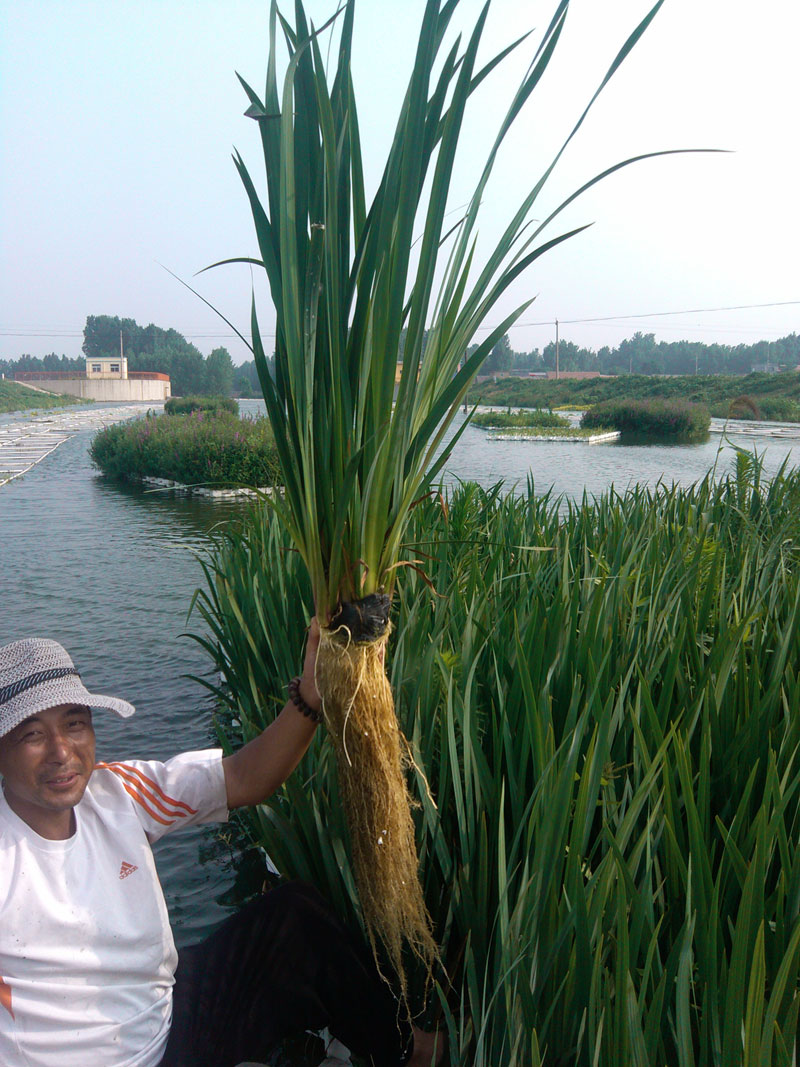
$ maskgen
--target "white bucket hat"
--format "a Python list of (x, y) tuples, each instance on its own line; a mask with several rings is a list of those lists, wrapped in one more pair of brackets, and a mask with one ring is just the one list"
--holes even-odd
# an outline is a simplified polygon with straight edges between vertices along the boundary
[(134, 713), (134, 706), (128, 702), (114, 697), (89, 693), (81, 682), (79, 674), (66, 650), (55, 641), (41, 638), (28, 638), (0, 647), (0, 738), (6, 734), (31, 715), (61, 704), (77, 704), (112, 710), (121, 716), (128, 717)]

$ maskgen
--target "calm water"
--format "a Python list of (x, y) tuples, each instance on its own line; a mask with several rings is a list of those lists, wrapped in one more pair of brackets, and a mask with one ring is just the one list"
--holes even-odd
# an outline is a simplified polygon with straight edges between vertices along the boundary
[(753, 437), (737, 434), (726, 437), (713, 432), (704, 443), (664, 445), (624, 445), (616, 441), (591, 445), (572, 442), (552, 442), (491, 440), (484, 430), (469, 425), (448, 463), (449, 477), (472, 478), (486, 487), (499, 481), (525, 488), (528, 477), (532, 477), (537, 494), (552, 487), (554, 494), (579, 499), (585, 490), (590, 496), (602, 493), (612, 485), (620, 492), (637, 483), (655, 486), (659, 481), (688, 485), (694, 484), (715, 467), (718, 477), (732, 469), (737, 447), (751, 451), (756, 448), (768, 473), (775, 473), (788, 455), (792, 466), (800, 463), (800, 426), (791, 428), (796, 438), (777, 440), (768, 436)]
[[(126, 697), (137, 706), (137, 715), (127, 722), (102, 713), (96, 715), (99, 758), (167, 758), (175, 752), (213, 744), (210, 703), (199, 685), (185, 676), (202, 674), (208, 667), (202, 649), (184, 635), (188, 605), (203, 576), (194, 551), (204, 548), (209, 530), (240, 512), (241, 504), (209, 502), (115, 486), (92, 471), (87, 451), (91, 430), (76, 435), (21, 479), (0, 488), (0, 644), (32, 634), (54, 637), (69, 649), (90, 688)], [(716, 464), (720, 474), (730, 469), (735, 450), (716, 435), (701, 445), (664, 447), (489, 441), (484, 431), (468, 427), (449, 465), (447, 479), (472, 478), (487, 486), (499, 480), (523, 485), (530, 472), (538, 491), (553, 490), (572, 496), (599, 493), (613, 483), (620, 490), (635, 482), (694, 482)], [(230, 910), (229, 900), (235, 893), (235, 873), (227, 846), (214, 827), (175, 834), (158, 848), (158, 861), (179, 944), (197, 939)], [(766, 437), (737, 440), (764, 453), (767, 470), (774, 471), (788, 454), (792, 463), (800, 463), (800, 440), (777, 442)], [(254, 412), (260, 405), (247, 401), (241, 407)]]
[[(713, 467), (721, 477), (730, 470), (735, 460), (735, 446), (763, 455), (766, 473), (774, 473), (788, 455), (791, 465), (800, 465), (800, 426), (763, 422), (760, 427), (779, 428), (797, 436), (778, 440), (767, 435), (753, 437), (739, 433), (726, 438), (715, 432), (704, 443), (673, 445), (622, 445), (617, 442), (590, 445), (570, 442), (491, 440), (485, 430), (469, 425), (456, 446), (444, 474), (444, 481), (451, 483), (459, 479), (472, 479), (487, 488), (501, 480), (509, 486), (517, 485), (524, 491), (528, 476), (533, 477), (536, 493), (543, 493), (552, 486), (554, 494), (580, 498), (585, 489), (590, 496), (600, 494), (612, 484), (619, 492), (636, 483), (654, 485), (660, 481), (689, 485), (702, 479)], [(241, 401), (242, 412), (253, 413), (266, 411), (263, 402)], [(463, 422), (463, 414), (458, 416), (448, 440)], [(754, 424), (742, 423), (739, 428), (756, 428)], [(721, 422), (713, 419), (712, 426), (722, 426)]]
[[(128, 721), (97, 711), (98, 757), (105, 760), (129, 757), (165, 759), (179, 751), (213, 745), (209, 705), (200, 686), (184, 676), (202, 674), (208, 667), (200, 647), (183, 635), (191, 595), (203, 578), (193, 550), (204, 546), (209, 530), (231, 512), (230, 506), (211, 507), (178, 497), (117, 488), (94, 473), (86, 453), (92, 430), (74, 436), (22, 478), (5, 485), (0, 492), (0, 644), (29, 635), (51, 636), (69, 649), (89, 689), (125, 697), (134, 703), (138, 713)], [(158, 846), (159, 864), (179, 942), (189, 942), (228, 912), (216, 899), (230, 889), (234, 875), (220, 858), (227, 852), (211, 828), (202, 828), (173, 835)], [(213, 862), (199, 862), (201, 854)]]

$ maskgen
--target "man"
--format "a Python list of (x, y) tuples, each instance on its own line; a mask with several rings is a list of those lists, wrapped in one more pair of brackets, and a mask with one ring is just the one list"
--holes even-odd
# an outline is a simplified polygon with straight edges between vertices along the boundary
[(0, 1061), (3, 1067), (228, 1067), (265, 1056), (270, 1046), (292, 1032), (325, 1027), (378, 1067), (403, 1064), (428, 1066), (442, 1059), (433, 1037), (399, 1020), (397, 1006), (364, 949), (356, 944), (311, 887), (284, 885), (248, 905), (206, 941), (177, 955), (149, 844), (180, 826), (225, 820), (230, 809), (262, 802), (287, 778), (308, 748), (322, 714), (313, 675), (320, 631), (312, 621), (301, 677), (290, 684), (291, 700), (261, 735), (225, 759), (219, 750), (185, 753), (165, 763), (136, 761), (96, 764), (91, 708), (104, 708), (129, 717), (135, 710), (127, 701), (88, 692), (66, 651), (55, 642), (35, 637), (0, 647)]

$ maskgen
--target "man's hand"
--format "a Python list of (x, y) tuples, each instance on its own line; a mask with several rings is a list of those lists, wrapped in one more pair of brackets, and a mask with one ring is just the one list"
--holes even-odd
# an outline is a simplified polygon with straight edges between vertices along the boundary
[[(223, 761), (228, 809), (261, 803), (277, 789), (295, 768), (310, 744), (317, 726), (289, 700), (278, 716), (260, 735)], [(314, 682), (316, 658), (320, 637), (318, 622), (313, 618), (309, 628), (300, 687), (300, 696), (314, 711), (320, 711), (321, 701)]]
[(308, 632), (304, 661), (299, 690), (301, 698), (315, 711), (319, 712), (321, 708), (321, 699), (315, 685), (315, 671), (316, 659), (320, 638), (320, 629), (316, 617), (312, 617)]

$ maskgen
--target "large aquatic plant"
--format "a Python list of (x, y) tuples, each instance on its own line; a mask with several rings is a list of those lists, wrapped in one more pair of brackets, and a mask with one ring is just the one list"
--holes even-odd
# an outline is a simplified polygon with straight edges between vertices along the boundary
[[(436, 808), (420, 775), (412, 775), (423, 888), (449, 979), (439, 986), (453, 1063), (485, 1067), (675, 1065), (791, 1067), (797, 1029), (800, 920), (800, 471), (766, 480), (753, 458), (740, 453), (733, 471), (717, 485), (630, 490), (572, 503), (528, 491), (517, 497), (465, 485), (414, 510), (407, 535), (428, 558), (428, 576), (442, 595), (433, 596), (420, 575), (409, 570), (394, 599), (391, 670), (400, 721), (429, 777)], [(218, 693), (238, 722), (227, 731), (234, 746), (263, 728), (295, 658), (310, 594), (307, 576), (279, 525), (261, 514), (220, 533), (196, 607), (204, 619), (202, 640), (226, 681)], [(314, 881), (349, 918), (357, 907), (331, 748), (316, 744), (282, 793), (252, 815), (256, 837), (284, 873)], [(422, 974), (415, 970), (414, 1004), (421, 1002)]]
[[(337, 753), (341, 794), (348, 815), (354, 872), (366, 927), (374, 948), (382, 942), (404, 988), (403, 946), (407, 944), (431, 967), (436, 951), (417, 874), (417, 859), (405, 780), (410, 752), (397, 726), (384, 661), (391, 596), (402, 566), (418, 565), (402, 557), (403, 537), (411, 510), (447, 458), (441, 443), (470, 383), (493, 346), (530, 302), (503, 314), (470, 356), (467, 349), (510, 285), (541, 255), (579, 231), (546, 236), (544, 230), (575, 197), (632, 158), (593, 177), (534, 226), (529, 215), (556, 163), (595, 100), (660, 8), (659, 0), (623, 45), (597, 91), (554, 159), (545, 166), (485, 259), (476, 257), (476, 236), (481, 204), (505, 138), (548, 67), (564, 26), (570, 2), (560, 1), (497, 132), (468, 204), (455, 225), (448, 221), (449, 193), (467, 106), (476, 89), (521, 41), (481, 66), (476, 62), (490, 4), (485, 4), (468, 36), (444, 45), (459, 0), (427, 0), (414, 61), (383, 174), (368, 205), (352, 67), (354, 1), (346, 0), (338, 14), (338, 55), (332, 80), (327, 77), (319, 36), (297, 0), (293, 25), (271, 4), (267, 81), (263, 99), (243, 81), (250, 103), (247, 114), (259, 122), (265, 167), (266, 198), (238, 153), (234, 158), (251, 204), (260, 254), (253, 262), (265, 269), (276, 314), (275, 371), (271, 374), (253, 304), (252, 346), (281, 464), (284, 494), (273, 503), (307, 569), (322, 633), (316, 672), (327, 724)], [(279, 85), (278, 43), (282, 36), (289, 63)]]

